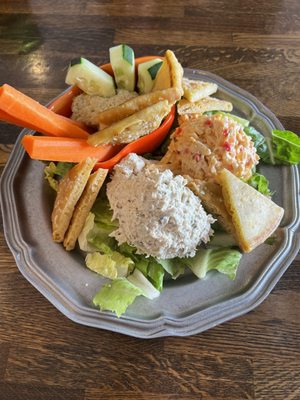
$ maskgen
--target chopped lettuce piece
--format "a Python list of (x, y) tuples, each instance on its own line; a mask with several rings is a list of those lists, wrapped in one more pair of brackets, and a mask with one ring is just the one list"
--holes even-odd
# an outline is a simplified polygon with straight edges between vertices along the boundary
[(254, 188), (264, 195), (271, 197), (272, 195), (272, 193), (269, 188), (269, 183), (267, 179), (264, 175), (258, 173), (254, 173), (250, 179), (245, 183), (247, 183)]
[(107, 195), (103, 196), (100, 196), (95, 202), (93, 206), (92, 211), (95, 215), (95, 222), (96, 222), (103, 225), (107, 227), (111, 227), (111, 231), (112, 230), (118, 227), (118, 223), (116, 220), (112, 221), (113, 214), (112, 210), (110, 208), (109, 202), (106, 196)]
[(126, 257), (122, 254), (116, 251), (112, 251), (111, 257), (116, 264), (117, 272), (118, 277), (124, 277), (126, 276), (133, 271), (134, 267), (134, 263), (132, 259), (128, 257)]
[(145, 277), (147, 277), (148, 271), (149, 260), (148, 260), (144, 257), (140, 257), (135, 263), (136, 268), (138, 269), (143, 273)]
[(156, 289), (140, 270), (136, 268), (132, 274), (127, 277), (128, 282), (129, 281), (138, 288), (142, 291), (143, 296), (144, 296), (152, 300), (152, 299), (157, 298), (160, 294), (159, 290)]
[(245, 133), (250, 136), (256, 148), (257, 153), (263, 162), (270, 164), (277, 165), (297, 165), (300, 161), (300, 138), (294, 133), (290, 131), (272, 130), (272, 138), (266, 138), (259, 132), (254, 128), (252, 126), (244, 128)]
[(215, 232), (211, 239), (206, 245), (208, 247), (231, 247), (238, 246), (238, 245), (234, 237), (230, 234), (226, 232)]
[(134, 264), (132, 260), (113, 250), (110, 254), (102, 254), (99, 252), (88, 253), (85, 260), (87, 267), (93, 271), (107, 278), (114, 279), (127, 276), (129, 272), (131, 272), (134, 266)]
[(108, 310), (116, 313), (119, 318), (126, 310), (129, 305), (132, 304), (137, 296), (142, 295), (142, 290), (137, 287), (125, 278), (121, 278), (114, 280), (110, 283), (103, 286), (98, 293), (94, 296), (93, 301), (94, 305), (100, 307), (101, 310)]
[(162, 291), (163, 287), (163, 282), (165, 271), (163, 267), (158, 262), (153, 259), (153, 261), (150, 261), (148, 268), (148, 274), (147, 274), (149, 279), (153, 285), (157, 290)]
[(152, 257), (147, 258), (143, 256), (138, 256), (138, 260), (135, 263), (136, 268), (143, 273), (144, 276), (152, 283), (154, 287), (160, 291), (162, 291), (163, 286), (163, 282), (165, 271), (163, 267), (161, 265), (159, 261)]
[(88, 237), (89, 235), (92, 231), (94, 227), (94, 221), (95, 215), (91, 212), (89, 212), (88, 217), (87, 217), (83, 228), (78, 238), (78, 240), (79, 246), (82, 251), (89, 252), (96, 250), (97, 249), (88, 242)]
[(48, 182), (51, 188), (55, 190), (56, 191), (58, 190), (58, 186), (59, 178), (61, 178), (71, 169), (74, 164), (73, 163), (61, 162), (53, 163), (55, 162), (51, 162), (44, 168), (45, 178)]
[(253, 127), (249, 126), (244, 128), (244, 132), (249, 136), (250, 136), (255, 148), (257, 153), (262, 160), (266, 160), (269, 156), (269, 150), (267, 142), (265, 137)]
[(294, 133), (290, 131), (286, 130), (283, 131), (279, 130), (272, 130), (272, 142), (273, 146), (272, 147), (274, 155), (276, 162), (281, 162), (285, 164), (290, 164), (295, 165), (300, 163), (300, 137)]
[(206, 249), (200, 248), (197, 252), (195, 256), (191, 258), (185, 258), (184, 260), (186, 264), (192, 271), (197, 277), (201, 279), (205, 277), (208, 271), (215, 269), (222, 273), (227, 275), (229, 279), (234, 280), (236, 275), (236, 273), (242, 254), (237, 250), (229, 248), (216, 248)]
[(88, 253), (85, 260), (86, 264), (87, 267), (93, 271), (107, 278), (114, 279), (118, 278), (118, 272), (116, 267), (116, 263), (112, 258), (112, 257), (106, 254), (102, 254), (98, 252), (94, 252), (92, 253)]
[(95, 223), (95, 213), (90, 212), (85, 222), (83, 229), (80, 234), (78, 240), (79, 245), (81, 250), (88, 252), (92, 251), (99, 250), (105, 253), (109, 251), (108, 249), (114, 250), (117, 246), (114, 238), (109, 237), (109, 235), (115, 228), (111, 226), (100, 223)]
[(171, 259), (159, 259), (157, 260), (162, 267), (172, 276), (172, 279), (177, 279), (178, 277), (179, 276), (183, 274), (185, 270), (185, 267), (183, 263), (182, 264), (182, 259), (178, 258), (175, 258)]

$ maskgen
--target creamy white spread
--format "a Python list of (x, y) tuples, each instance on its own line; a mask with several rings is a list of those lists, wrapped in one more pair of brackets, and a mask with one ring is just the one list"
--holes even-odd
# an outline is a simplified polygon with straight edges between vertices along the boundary
[(208, 242), (212, 233), (210, 224), (214, 222), (213, 218), (204, 211), (200, 200), (191, 190), (186, 187), (186, 180), (180, 175), (174, 177), (169, 169), (161, 170), (158, 165), (134, 154), (130, 154), (119, 164), (114, 168), (114, 174), (111, 181), (107, 186), (107, 194), (113, 213), (113, 218), (119, 220), (119, 228), (111, 234), (120, 244), (127, 243), (137, 248), (137, 253), (164, 259), (179, 257), (194, 257), (197, 246), (202, 242)]

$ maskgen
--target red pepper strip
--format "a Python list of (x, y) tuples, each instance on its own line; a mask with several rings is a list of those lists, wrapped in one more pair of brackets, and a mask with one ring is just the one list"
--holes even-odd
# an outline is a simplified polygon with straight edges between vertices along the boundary
[(176, 106), (174, 105), (171, 110), (169, 114), (166, 118), (161, 126), (149, 134), (142, 137), (128, 144), (118, 153), (114, 157), (109, 160), (102, 162), (97, 163), (94, 168), (95, 169), (101, 168), (106, 169), (111, 169), (126, 156), (131, 153), (142, 154), (152, 152), (160, 146), (163, 141), (166, 137), (171, 127), (175, 117), (175, 112)]

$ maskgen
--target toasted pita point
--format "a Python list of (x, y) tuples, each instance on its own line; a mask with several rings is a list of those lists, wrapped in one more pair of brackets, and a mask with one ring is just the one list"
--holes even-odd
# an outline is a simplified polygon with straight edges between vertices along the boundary
[(192, 190), (194, 194), (198, 196), (201, 200), (205, 209), (214, 216), (227, 232), (232, 233), (235, 237), (235, 230), (233, 225), (231, 216), (228, 212), (225, 206), (223, 199), (221, 186), (216, 183), (205, 182), (185, 176), (184, 176), (187, 180), (187, 186)]
[(211, 82), (207, 82), (195, 80), (190, 80), (186, 78), (183, 78), (183, 84), (184, 95), (183, 95), (187, 100), (191, 102), (195, 102), (201, 99), (209, 96), (217, 92), (218, 88), (217, 84)]
[(113, 143), (111, 144), (122, 143), (129, 143), (153, 131), (159, 127), (163, 118), (170, 112), (171, 106), (166, 99), (157, 103), (147, 107), (140, 111), (128, 117), (116, 122), (104, 129), (89, 136), (88, 143), (95, 146), (102, 144)]
[(233, 108), (232, 103), (227, 101), (221, 100), (211, 97), (207, 97), (202, 99), (195, 102), (191, 102), (185, 99), (180, 100), (177, 106), (177, 110), (179, 115), (188, 114), (201, 114), (208, 111), (225, 111), (230, 112)]
[(152, 92), (159, 90), (163, 90), (172, 87), (171, 74), (169, 64), (166, 58), (165, 58), (160, 68), (157, 73), (152, 89)]
[(225, 204), (227, 210), (231, 216), (235, 231), (235, 236), (240, 247), (244, 252), (249, 252), (262, 243), (277, 229), (285, 211), (271, 200), (260, 193), (249, 185), (238, 178), (226, 169), (224, 169), (218, 174), (218, 179), (221, 186)]
[(169, 88), (167, 89), (161, 90), (141, 95), (127, 101), (121, 105), (109, 109), (100, 113), (98, 117), (100, 127), (104, 126), (108, 126), (133, 114), (141, 110), (162, 100), (166, 100), (172, 105), (181, 98), (181, 91), (177, 88)]
[(152, 90), (153, 91), (165, 89), (171, 87), (175, 87), (179, 89), (182, 97), (183, 93), (182, 83), (183, 75), (183, 69), (181, 65), (178, 61), (173, 51), (167, 50), (165, 54), (163, 63), (156, 76)]
[(73, 214), (74, 209), (84, 189), (93, 168), (97, 161), (95, 158), (87, 158), (87, 159), (74, 166), (62, 179), (59, 184), (56, 199), (51, 217), (52, 223), (52, 234), (54, 242), (62, 242), (63, 240)]
[(82, 230), (88, 215), (104, 182), (107, 175), (108, 171), (107, 169), (99, 169), (91, 175), (88, 180), (84, 190), (75, 208), (69, 227), (65, 236), (63, 244), (67, 251), (74, 249), (77, 240)]

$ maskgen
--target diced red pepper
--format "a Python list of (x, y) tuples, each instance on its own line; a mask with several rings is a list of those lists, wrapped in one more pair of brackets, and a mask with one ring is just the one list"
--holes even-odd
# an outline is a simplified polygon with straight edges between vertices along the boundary
[(231, 150), (231, 146), (228, 142), (224, 142), (223, 147), (226, 151), (230, 151)]

